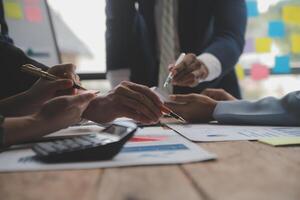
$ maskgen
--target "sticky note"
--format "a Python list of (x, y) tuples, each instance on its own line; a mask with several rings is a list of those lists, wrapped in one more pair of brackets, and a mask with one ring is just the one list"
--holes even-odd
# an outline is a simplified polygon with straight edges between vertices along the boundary
[(240, 64), (238, 64), (235, 69), (236, 71), (236, 75), (237, 73), (238, 80), (243, 80), (245, 77), (245, 72), (243, 66)]
[(257, 38), (255, 42), (255, 46), (256, 52), (261, 53), (267, 53), (271, 51), (272, 39), (270, 38), (265, 37), (267, 38)]
[(291, 49), (292, 53), (299, 54), (300, 54), (300, 34), (292, 34), (291, 37)]
[(257, 141), (264, 143), (274, 146), (285, 146), (296, 145), (300, 145), (300, 137), (275, 137), (277, 138), (273, 137), (275, 138), (270, 138), (260, 139)]
[(247, 38), (246, 41), (244, 49), (244, 53), (248, 53), (255, 52), (254, 41), (254, 39), (252, 38)]
[(256, 63), (252, 65), (250, 73), (252, 79), (255, 80), (261, 80), (265, 79), (269, 77), (270, 71), (266, 65), (258, 64), (260, 63)]
[(26, 19), (30, 22), (32, 22), (37, 23), (42, 22), (42, 14), (41, 9), (37, 6), (25, 6), (25, 13)]
[(255, 17), (259, 15), (257, 4), (257, 1), (251, 0), (253, 1), (249, 1), (245, 2), (247, 3), (247, 11), (248, 17)]
[(300, 6), (294, 5), (286, 5), (288, 6), (284, 6), (282, 12), (283, 17), (282, 15), (282, 17), (284, 22), (291, 25), (299, 25), (300, 27)]
[(12, 19), (17, 20), (21, 20), (23, 18), (23, 14), (21, 5), (19, 3), (12, 1), (4, 1), (4, 9), (6, 17)]
[(270, 22), (269, 23), (269, 28), (268, 33), (269, 37), (276, 37), (274, 38), (280, 37), (284, 37), (285, 35), (285, 26), (283, 22), (281, 21), (272, 21)]
[(289, 73), (291, 72), (290, 63), (290, 57), (288, 56), (277, 56), (275, 59), (275, 67), (273, 68), (273, 72), (276, 73), (280, 73), (278, 74), (284, 73), (282, 74)]

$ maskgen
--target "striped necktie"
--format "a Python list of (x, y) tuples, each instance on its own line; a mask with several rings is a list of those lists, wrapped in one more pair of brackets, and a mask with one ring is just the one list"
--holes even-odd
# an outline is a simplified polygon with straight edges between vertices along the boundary
[(172, 93), (172, 87), (170, 84), (167, 89), (163, 87), (165, 81), (169, 73), (168, 66), (171, 63), (175, 61), (176, 51), (176, 42), (175, 21), (175, 14), (174, 9), (175, 11), (175, 5), (174, 0), (162, 0), (162, 15), (161, 22), (160, 55), (159, 77), (159, 88), (164, 90), (168, 92), (168, 93)]

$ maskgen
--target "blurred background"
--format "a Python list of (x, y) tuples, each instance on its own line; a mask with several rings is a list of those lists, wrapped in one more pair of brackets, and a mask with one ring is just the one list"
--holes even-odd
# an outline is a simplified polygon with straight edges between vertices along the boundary
[[(246, 36), (246, 44), (244, 52), (239, 61), (236, 68), (242, 90), (243, 97), (251, 100), (270, 95), (277, 96), (281, 96), (286, 93), (300, 88), (300, 0), (247, 0), (248, 20), (248, 24)], [(105, 10), (105, 0), (52, 0), (48, 1), (48, 7), (45, 1), (41, 0), (4, 0), (6, 16), (11, 30), (11, 34), (17, 45), (27, 51), (28, 55), (33, 57), (39, 61), (38, 57), (47, 54), (41, 50), (37, 53), (17, 38), (20, 37), (20, 30), (15, 27), (20, 23), (30, 23), (27, 27), (32, 25), (32, 29), (39, 29), (41, 25), (49, 21), (49, 26), (52, 26), (53, 34), (49, 38), (57, 41), (58, 58), (62, 62), (76, 64), (83, 80), (84, 85), (92, 89), (99, 89), (107, 92), (110, 88), (109, 82), (105, 80), (106, 65), (105, 42), (106, 21)], [(29, 41), (31, 36), (35, 39), (44, 36), (27, 33)], [(31, 14), (25, 14), (30, 8)], [(47, 16), (50, 12), (51, 19)], [(49, 60), (49, 64), (54, 61)], [(46, 59), (41, 57), (41, 60)]]

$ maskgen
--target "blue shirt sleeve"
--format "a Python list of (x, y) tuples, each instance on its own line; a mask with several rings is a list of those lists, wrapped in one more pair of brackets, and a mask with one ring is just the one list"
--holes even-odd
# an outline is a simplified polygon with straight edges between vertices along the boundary
[(216, 120), (220, 123), (227, 124), (238, 124), (261, 125), (286, 126), (300, 126), (300, 91), (290, 93), (279, 100), (273, 97), (268, 97), (255, 102), (245, 101), (246, 100), (234, 101), (222, 101), (218, 103), (213, 115)]

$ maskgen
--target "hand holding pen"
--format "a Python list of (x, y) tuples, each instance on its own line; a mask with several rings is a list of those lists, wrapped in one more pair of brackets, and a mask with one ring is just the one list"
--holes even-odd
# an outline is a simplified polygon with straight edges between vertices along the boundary
[[(57, 76), (47, 72), (31, 64), (25, 64), (21, 66), (21, 71), (22, 71), (31, 75), (37, 77), (47, 80), (57, 80), (61, 79), (61, 78)], [(84, 90), (88, 90), (86, 89), (77, 83), (73, 80), (73, 88)], [(73, 65), (66, 65), (64, 66), (69, 66), (73, 67)], [(58, 71), (59, 73), (59, 70), (55, 70)], [(65, 71), (64, 76), (66, 73)]]
[(221, 73), (217, 67), (212, 67), (210, 68), (210, 72), (208, 71), (208, 67), (203, 63), (201, 59), (212, 60), (216, 61), (212, 63), (219, 62), (211, 55), (207, 54), (203, 54), (202, 57), (198, 57), (194, 54), (190, 53), (186, 55), (185, 54), (181, 54), (175, 65), (169, 68), (171, 77), (170, 83), (171, 82), (171, 80), (173, 85), (185, 87), (194, 87), (198, 85), (201, 81), (205, 80), (209, 80), (212, 78), (208, 77), (209, 73), (213, 74), (217, 74)]

